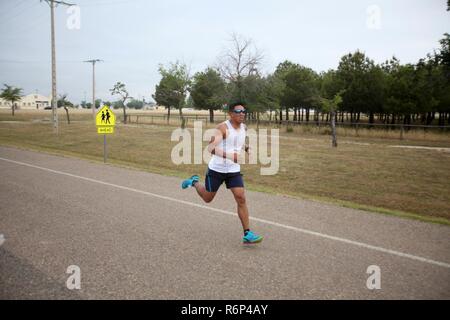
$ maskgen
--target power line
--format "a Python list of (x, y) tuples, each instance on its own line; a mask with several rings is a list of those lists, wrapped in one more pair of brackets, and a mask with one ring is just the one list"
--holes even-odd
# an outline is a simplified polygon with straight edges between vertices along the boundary
[[(0, 59), (0, 63), (17, 63), (21, 64), (36, 63), (51, 63), (51, 59), (50, 61), (46, 60), (23, 60), (5, 59)], [(60, 63), (80, 63), (80, 61), (78, 60), (58, 60), (55, 62)]]
[[(4, 11), (8, 13), (7, 14), (5, 18), (0, 19), (0, 23), (8, 25), (18, 17), (27, 12), (34, 6), (38, 4), (37, 0), (31, 6), (27, 6), (21, 9), (17, 12), (14, 12), (10, 10), (6, 11), (6, 10)], [(15, 7), (18, 8), (18, 6)], [(22, 2), (25, 3), (27, 2)]]
[[(22, 5), (27, 3), (27, 0), (23, 0), (21, 1), (17, 1), (14, 6), (8, 9), (8, 8), (5, 10), (3, 12), (5, 16), (11, 16), (12, 13), (16, 13), (18, 12), (13, 12), (18, 8), (22, 6)], [(20, 10), (19, 11), (20, 13)]]
[(20, 22), (20, 25), (16, 27), (17, 24), (13, 25), (8, 24), (8, 28), (10, 26), (11, 30), (10, 28), (11, 33), (9, 33), (5, 32), (4, 34), (0, 35), (1, 37), (6, 39), (11, 38), (15, 39), (18, 37), (29, 35), (30, 30), (35, 32), (39, 29), (46, 27), (43, 22), (48, 18), (48, 13), (44, 12), (41, 12), (37, 17), (33, 17), (33, 20), (31, 20), (27, 19), (24, 23)]
[(90, 2), (87, 4), (80, 4), (81, 7), (91, 7), (107, 5), (116, 5), (132, 3), (136, 3), (138, 1), (134, 0), (119, 0), (117, 1), (96, 2)]

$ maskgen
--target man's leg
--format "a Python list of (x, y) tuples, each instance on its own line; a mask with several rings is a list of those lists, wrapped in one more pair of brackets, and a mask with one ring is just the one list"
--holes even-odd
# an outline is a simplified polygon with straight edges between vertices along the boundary
[(196, 190), (199, 196), (207, 203), (211, 202), (215, 196), (216, 194), (216, 192), (211, 192), (207, 191), (205, 187), (199, 182), (194, 183), (194, 187)]
[(242, 187), (233, 187), (235, 188), (230, 188), (233, 194), (237, 204), (237, 209), (239, 218), (240, 218), (243, 229), (243, 230), (247, 230), (250, 229), (249, 216), (248, 209), (246, 204), (245, 189)]
[[(216, 194), (219, 188), (223, 181), (220, 175), (218, 176), (212, 176), (207, 173), (205, 180), (205, 185), (200, 184), (198, 175), (193, 175), (190, 179), (185, 179), (180, 186), (184, 189), (191, 187), (195, 188), (198, 194), (204, 201), (208, 203), (212, 201)], [(204, 187), (207, 185), (209, 187)]]

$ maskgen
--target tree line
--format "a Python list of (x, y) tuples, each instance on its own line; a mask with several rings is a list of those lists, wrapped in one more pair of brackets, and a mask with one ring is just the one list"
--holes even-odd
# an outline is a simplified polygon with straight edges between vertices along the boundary
[(376, 63), (360, 50), (346, 54), (340, 59), (337, 69), (319, 73), (306, 66), (287, 60), (278, 64), (273, 73), (263, 75), (261, 71), (262, 54), (255, 47), (252, 40), (233, 34), (229, 48), (219, 58), (217, 64), (191, 76), (186, 64), (178, 62), (172, 63), (167, 67), (160, 65), (161, 81), (155, 86), (154, 100), (167, 108), (169, 118), (171, 109), (176, 109), (182, 118), (182, 108), (187, 106), (210, 111), (210, 121), (214, 122), (214, 110), (221, 110), (231, 101), (241, 101), (247, 105), (249, 119), (259, 119), (261, 115), (273, 121), (317, 121), (321, 120), (329, 121), (332, 113), (336, 121), (360, 122), (364, 116), (368, 123), (403, 124), (419, 123), (429, 125), (436, 119), (439, 125), (450, 124), (450, 35), (446, 33), (439, 43), (441, 47), (415, 63), (402, 64), (395, 56), (380, 64)]

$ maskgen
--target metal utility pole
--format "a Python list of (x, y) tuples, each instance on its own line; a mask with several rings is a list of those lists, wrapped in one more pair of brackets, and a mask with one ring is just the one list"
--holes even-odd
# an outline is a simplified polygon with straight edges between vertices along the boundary
[(56, 67), (55, 38), (54, 15), (54, 11), (55, 3), (64, 5), (70, 6), (75, 5), (61, 1), (51, 0), (44, 0), (49, 4), (51, 11), (51, 39), (52, 61), (52, 98), (51, 102), (52, 108), (52, 114), (54, 131), (58, 134), (58, 127), (57, 104), (57, 100), (56, 79)]
[(83, 62), (87, 62), (92, 63), (93, 71), (93, 75), (92, 73), (93, 79), (93, 83), (92, 81), (93, 86), (93, 90), (92, 97), (93, 100), (92, 105), (93, 115), (94, 119), (96, 115), (95, 98), (95, 63), (103, 61), (104, 60), (97, 59), (94, 59), (85, 61)]

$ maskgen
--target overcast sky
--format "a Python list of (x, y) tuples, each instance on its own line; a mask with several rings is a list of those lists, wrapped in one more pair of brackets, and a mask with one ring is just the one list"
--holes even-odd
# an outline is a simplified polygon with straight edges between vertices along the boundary
[[(287, 59), (311, 68), (318, 72), (336, 68), (342, 55), (360, 49), (378, 64), (395, 55), (403, 63), (413, 63), (439, 47), (439, 42), (445, 32), (450, 33), (450, 12), (446, 11), (447, 0), (350, 0), (346, 1), (318, 0), (229, 0), (225, 1), (203, 0), (65, 0), (79, 5), (79, 30), (76, 24), (76, 13), (68, 13), (66, 6), (57, 6), (56, 11), (57, 94), (68, 93), (68, 100), (78, 103), (82, 100), (92, 101), (92, 66), (81, 61), (96, 58), (105, 61), (96, 65), (96, 96), (104, 100), (115, 100), (108, 91), (118, 81), (124, 82), (133, 97), (149, 101), (160, 78), (158, 66), (179, 60), (190, 66), (192, 74), (215, 64), (219, 55), (229, 43), (228, 39), (233, 32), (252, 39), (265, 56), (263, 68), (264, 73), (273, 72), (277, 64)], [(0, 84), (6, 83), (23, 88), (25, 95), (36, 91), (47, 96), (51, 93), (50, 9), (47, 3), (36, 0), (0, 0)]]

